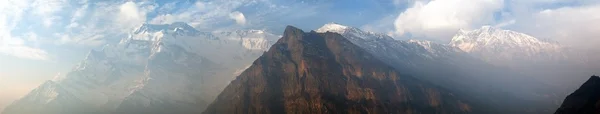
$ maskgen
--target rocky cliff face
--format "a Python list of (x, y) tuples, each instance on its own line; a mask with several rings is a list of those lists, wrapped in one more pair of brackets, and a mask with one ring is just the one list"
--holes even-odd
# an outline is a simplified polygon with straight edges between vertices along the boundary
[(578, 89), (574, 92), (568, 96), (566, 98), (560, 108), (559, 107), (555, 113), (556, 114), (600, 114), (600, 77), (596, 76), (592, 76)]
[(329, 32), (325, 33), (317, 33), (313, 31), (306, 33), (296, 28), (288, 26), (285, 31), (284, 36), (236, 79), (232, 81), (204, 113), (209, 114), (225, 114), (248, 113), (268, 114), (301, 113), (348, 113), (352, 114), (365, 113), (475, 113), (484, 109), (482, 105), (472, 104), (469, 100), (427, 82), (422, 81), (397, 71), (338, 34)]

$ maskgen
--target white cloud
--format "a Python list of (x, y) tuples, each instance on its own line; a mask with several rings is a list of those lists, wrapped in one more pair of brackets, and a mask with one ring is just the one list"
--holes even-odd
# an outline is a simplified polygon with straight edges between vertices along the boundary
[(198, 10), (204, 10), (202, 9), (206, 8), (206, 6), (204, 2), (199, 1), (195, 3), (196, 8), (200, 9)]
[[(210, 31), (215, 30), (237, 28), (255, 26), (259, 26), (260, 23), (253, 23), (250, 26), (249, 23), (260, 21), (266, 17), (265, 15), (274, 14), (271, 12), (280, 13), (284, 13), (290, 16), (292, 15), (286, 11), (276, 10), (282, 6), (271, 3), (270, 0), (229, 0), (227, 1), (197, 1), (190, 7), (179, 9), (174, 13), (162, 13), (155, 17), (150, 19), (149, 23), (154, 24), (169, 24), (173, 22), (185, 22), (193, 26), (197, 29)], [(159, 10), (164, 9), (171, 9), (168, 7), (166, 8), (159, 8)], [(236, 23), (231, 23), (233, 19)], [(252, 13), (245, 13), (250, 12)]]
[[(396, 31), (389, 31), (394, 29), (394, 25), (391, 23), (394, 22), (397, 17), (396, 15), (389, 15), (385, 17), (376, 21), (374, 21), (361, 27), (359, 27), (363, 30), (375, 32), (382, 32), (380, 33), (388, 32), (386, 33), (390, 36), (394, 36), (395, 32)], [(402, 39), (403, 38), (397, 37), (394, 38), (398, 39)]]
[(119, 11), (118, 15), (116, 19), (117, 23), (124, 25), (123, 28), (126, 29), (130, 29), (130, 30), (140, 25), (146, 21), (146, 17), (147, 11), (143, 11), (143, 9), (140, 9), (138, 5), (136, 3), (129, 1), (130, 2), (125, 2), (125, 3), (119, 6)]
[(4, 54), (21, 58), (36, 60), (48, 60), (48, 53), (42, 49), (29, 47), (21, 45), (15, 45), (17, 46), (1, 47), (0, 48), (0, 52)]
[(66, 6), (67, 2), (66, 0), (36, 0), (31, 4), (34, 9), (34, 13), (38, 14), (39, 15), (51, 15), (62, 10), (63, 7)]
[(163, 14), (165, 15), (161, 15), (154, 18), (149, 22), (152, 24), (167, 24), (172, 23), (178, 21), (184, 20), (188, 20), (190, 18), (189, 16), (181, 15)]
[[(155, 17), (149, 21), (149, 23), (154, 24), (170, 24), (174, 22), (178, 22), (197, 23), (202, 23), (203, 19), (199, 19), (197, 15), (201, 15), (207, 11), (203, 10), (206, 9), (206, 3), (205, 3), (201, 1), (197, 1), (192, 7), (185, 9), (180, 9), (183, 10), (179, 13), (173, 13), (161, 14)], [(159, 10), (172, 10), (174, 6), (169, 4), (164, 7)]]
[[(216, 30), (250, 28), (259, 28), (255, 26), (268, 26), (277, 21), (271, 17), (287, 16), (287, 18), (296, 18), (288, 12), (303, 8), (294, 6), (286, 7), (272, 3), (271, 0), (242, 0), (220, 1), (200, 1), (185, 3), (187, 1), (178, 1), (161, 4), (150, 1), (87, 1), (51, 0), (0, 0), (0, 19), (2, 39), (20, 40), (25, 42), (21, 44), (4, 45), (5, 43), (0, 42), (5, 53), (11, 53), (11, 55), (17, 55), (15, 49), (26, 50), (30, 50), (31, 54), (43, 56), (49, 54), (39, 47), (69, 46), (68, 47), (74, 46), (84, 48), (96, 48), (107, 43), (116, 42), (137, 27), (146, 22), (154, 24), (168, 24), (179, 21), (186, 22), (195, 27), (201, 30)], [(299, 13), (296, 15), (310, 15), (310, 13)], [(180, 7), (181, 4), (189, 4), (189, 6)], [(25, 33), (33, 33), (36, 35), (28, 35)], [(21, 57), (25, 54), (17, 54)], [(37, 49), (41, 51), (32, 51)], [(152, 11), (152, 15), (148, 14)]]
[(56, 16), (52, 16), (48, 17), (42, 18), (42, 23), (44, 27), (48, 27), (47, 28), (52, 26), (53, 24), (54, 26), (54, 23), (58, 22), (58, 21), (60, 17)]
[(179, 13), (173, 13), (161, 14), (154, 18), (148, 23), (155, 24), (169, 24), (175, 22), (185, 22), (193, 26), (198, 27), (212, 27), (214, 30), (215, 25), (225, 22), (224, 20), (228, 19), (231, 12), (235, 9), (243, 5), (248, 1), (242, 0), (234, 0), (230, 1), (212, 1), (208, 2), (200, 1), (195, 2), (193, 6), (183, 9), (179, 9)]
[(500, 0), (475, 0), (477, 1), (469, 0), (434, 0), (429, 2), (420, 1), (416, 1), (413, 6), (400, 14), (396, 19), (394, 23), (396, 29), (395, 33), (400, 36), (409, 33), (415, 37), (439, 38), (446, 39), (452, 36), (458, 29), (465, 28), (472, 28), (488, 24), (494, 24), (494, 13), (501, 11), (504, 6), (504, 1)]
[(84, 5), (76, 9), (73, 13), (73, 15), (70, 21), (72, 23), (76, 23), (76, 21), (78, 21), (84, 18), (84, 16), (88, 13), (87, 11), (89, 7), (89, 5), (88, 4), (84, 4)]
[(123, 19), (129, 21), (139, 21), (137, 22), (143, 21), (144, 17), (142, 16), (146, 15), (140, 12), (136, 3), (129, 1), (119, 6), (119, 13), (120, 19)]
[(5, 20), (0, 17), (0, 54), (1, 54), (18, 57), (21, 58), (37, 60), (48, 60), (48, 53), (45, 51), (41, 49), (32, 47), (25, 44), (25, 39), (32, 41), (37, 41), (37, 35), (33, 33), (28, 33), (28, 35), (24, 35), (28, 38), (23, 38), (13, 37), (10, 32), (11, 29), (9, 28), (4, 24)]
[(413, 5), (402, 12), (392, 21), (387, 17), (380, 20), (386, 22), (374, 22), (362, 27), (379, 31), (386, 31), (376, 29), (385, 28), (393, 22), (394, 28), (393, 35), (400, 38), (404, 37), (419, 38), (440, 41), (445, 44), (458, 29), (471, 29), (478, 28), (483, 25), (492, 25), (498, 27), (526, 33), (539, 38), (552, 39), (564, 44), (571, 46), (589, 49), (594, 46), (593, 42), (600, 42), (600, 34), (596, 33), (600, 30), (600, 15), (597, 15), (600, 10), (600, 1), (594, 0), (578, 0), (576, 1), (568, 0), (477, 0), (406, 0), (406, 2), (400, 1), (396, 1), (393, 3), (414, 3)]
[(19, 38), (14, 38), (5, 36), (1, 36), (3, 37), (2, 42), (4, 44), (0, 44), (0, 54), (3, 54), (17, 57), (21, 58), (37, 60), (48, 60), (48, 53), (42, 49), (30, 47), (25, 45), (23, 40)]
[(525, 23), (529, 24), (522, 23), (516, 27), (521, 28), (535, 36), (554, 39), (562, 43), (567, 45), (590, 49), (594, 49), (598, 47), (598, 43), (600, 43), (600, 33), (597, 32), (600, 31), (600, 15), (598, 15), (600, 12), (600, 4), (594, 4), (590, 5), (575, 7), (564, 7), (556, 9), (548, 9), (533, 13), (533, 19)]
[(68, 5), (68, 2), (65, 0), (35, 0), (31, 5), (31, 7), (33, 11), (33, 13), (41, 17), (40, 19), (42, 19), (42, 23), (44, 26), (45, 27), (49, 27), (53, 25), (60, 17), (53, 15), (56, 13), (62, 11), (64, 7)]
[(511, 20), (510, 20), (496, 24), (497, 25), (493, 25), (495, 26), (493, 27), (500, 28), (507, 26), (512, 25), (516, 23), (516, 21), (517, 20), (513, 19)]
[(37, 35), (33, 34), (34, 33), (29, 33), (29, 35), (24, 35), (29, 38), (23, 38), (15, 37), (11, 32), (15, 27), (21, 20), (24, 10), (27, 10), (27, 5), (28, 1), (14, 1), (8, 0), (10, 1), (0, 1), (0, 54), (8, 55), (22, 58), (38, 60), (48, 60), (47, 52), (41, 49), (32, 47), (27, 45), (23, 39), (33, 40), (37, 40)]
[(235, 11), (231, 13), (230, 12), (229, 17), (234, 20), (235, 20), (236, 23), (240, 25), (245, 25), (246, 23), (246, 19), (243, 13), (242, 13), (238, 11)]
[(71, 14), (70, 18), (65, 21), (70, 22), (65, 25), (65, 32), (57, 33), (51, 35), (57, 39), (53, 42), (60, 45), (65, 44), (73, 44), (88, 47), (98, 47), (110, 42), (118, 41), (121, 38), (126, 34), (130, 32), (137, 27), (146, 22), (148, 13), (154, 11), (155, 6), (156, 4), (152, 2), (134, 2), (130, 1), (126, 2), (118, 2), (103, 1), (90, 5), (86, 3), (72, 9), (76, 9)]

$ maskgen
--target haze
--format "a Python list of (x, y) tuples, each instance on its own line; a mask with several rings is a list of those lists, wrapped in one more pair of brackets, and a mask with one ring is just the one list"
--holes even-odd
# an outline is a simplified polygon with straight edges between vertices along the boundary
[[(217, 52), (239, 54), (238, 60), (249, 64), (224, 63), (222, 68), (224, 73), (211, 74), (221, 76), (238, 75), (275, 42), (282, 36), (287, 25), (292, 25), (306, 31), (316, 30), (329, 23), (333, 22), (341, 25), (375, 33), (387, 35), (397, 40), (407, 41), (410, 39), (431, 41), (436, 44), (451, 45), (454, 37), (459, 36), (460, 31), (476, 31), (488, 26), (499, 31), (509, 30), (562, 46), (559, 56), (566, 56), (559, 59), (552, 58), (533, 62), (529, 60), (517, 60), (515, 56), (523, 54), (539, 53), (533, 51), (529, 53), (503, 53), (516, 64), (509, 64), (501, 59), (489, 59), (488, 63), (507, 69), (512, 69), (512, 73), (532, 76), (526, 78), (512, 77), (506, 80), (532, 79), (556, 87), (555, 96), (562, 98), (573, 91), (591, 75), (600, 73), (600, 32), (600, 1), (596, 0), (424, 0), (295, 0), (194, 0), (181, 1), (161, 0), (132, 0), (128, 1), (114, 0), (1, 0), (0, 5), (0, 112), (12, 102), (21, 98), (48, 80), (62, 80), (88, 57), (91, 50), (100, 50), (107, 46), (117, 45), (131, 36), (134, 31), (147, 24), (153, 25), (170, 24), (182, 22), (202, 32), (213, 33), (222, 38), (229, 37), (221, 33), (242, 30), (260, 30), (260, 36), (248, 36), (249, 38), (264, 37), (266, 43), (253, 48), (244, 47), (251, 51), (228, 51), (243, 47), (226, 45), (199, 55), (210, 59), (224, 57), (228, 55), (210, 55)], [(214, 98), (229, 81), (209, 82), (217, 86), (210, 96)], [(473, 51), (475, 58), (486, 58), (498, 53), (485, 51), (482, 47), (481, 52)], [(514, 83), (507, 83), (498, 88), (513, 90), (518, 87), (508, 86)], [(551, 55), (544, 51), (544, 55), (534, 56), (543, 58)], [(232, 80), (236, 77), (225, 77), (218, 80)], [(494, 75), (506, 75), (499, 70)], [(528, 85), (522, 82), (513, 81), (519, 85)], [(189, 47), (195, 49), (202, 49), (205, 47)], [(528, 88), (536, 88), (540, 85), (536, 85)], [(530, 49), (537, 51), (544, 49)]]

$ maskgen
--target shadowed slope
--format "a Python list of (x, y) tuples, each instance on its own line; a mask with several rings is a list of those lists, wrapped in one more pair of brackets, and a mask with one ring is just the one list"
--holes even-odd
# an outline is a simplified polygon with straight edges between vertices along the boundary
[(555, 113), (556, 114), (600, 114), (600, 77), (596, 76), (592, 76), (577, 90), (568, 96), (566, 98), (561, 106)]
[(262, 114), (305, 113), (429, 113), (468, 113), (480, 111), (479, 105), (475, 105), (431, 84), (416, 79), (396, 71), (338, 34), (334, 33), (318, 33), (314, 32), (306, 33), (296, 28), (288, 26), (285, 31), (284, 36), (245, 71), (232, 82), (207, 109), (204, 113), (211, 114), (257, 113)]

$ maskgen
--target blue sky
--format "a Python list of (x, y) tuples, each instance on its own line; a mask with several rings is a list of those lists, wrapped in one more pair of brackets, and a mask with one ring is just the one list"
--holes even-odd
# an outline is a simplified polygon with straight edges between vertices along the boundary
[(92, 49), (96, 49), (103, 45), (117, 42), (142, 23), (165, 24), (179, 21), (188, 23), (201, 31), (223, 31), (241, 29), (261, 29), (280, 35), (286, 25), (292, 25), (305, 30), (315, 29), (329, 22), (335, 22), (376, 32), (386, 33), (399, 39), (426, 39), (445, 44), (458, 29), (474, 29), (487, 25), (523, 32), (539, 38), (553, 39), (567, 45), (577, 46), (584, 49), (591, 49), (593, 42), (600, 43), (600, 14), (600, 2), (596, 0), (1, 0), (0, 5), (0, 92), (0, 107), (7, 102), (24, 94), (44, 81), (49, 80), (58, 75), (64, 75)]

